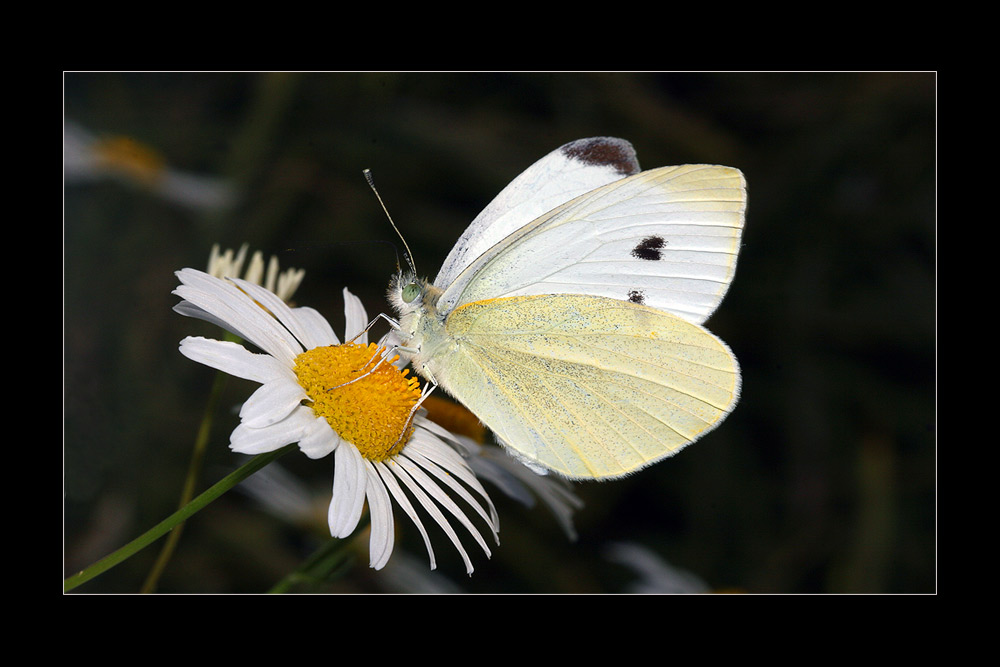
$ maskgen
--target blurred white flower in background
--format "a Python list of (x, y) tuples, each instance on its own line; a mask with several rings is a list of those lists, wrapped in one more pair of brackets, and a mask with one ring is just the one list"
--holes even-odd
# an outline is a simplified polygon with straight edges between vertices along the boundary
[(64, 119), (64, 181), (65, 185), (86, 183), (106, 179), (113, 179), (146, 190), (175, 203), (193, 208), (208, 209), (229, 206), (235, 199), (234, 187), (222, 179), (189, 173), (172, 168), (156, 150), (130, 137), (122, 135), (99, 135), (92, 133), (69, 119)]
[(635, 571), (641, 578), (628, 587), (625, 592), (644, 594), (698, 594), (711, 592), (710, 587), (695, 574), (675, 567), (663, 559), (651, 549), (635, 543), (621, 542), (611, 544), (605, 553), (608, 559), (626, 566)]

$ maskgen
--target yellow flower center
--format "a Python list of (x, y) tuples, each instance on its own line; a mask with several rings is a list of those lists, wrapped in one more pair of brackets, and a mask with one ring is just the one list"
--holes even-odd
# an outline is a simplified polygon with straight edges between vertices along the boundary
[(145, 184), (152, 184), (160, 177), (164, 169), (164, 160), (159, 154), (149, 147), (127, 137), (118, 136), (100, 140), (94, 144), (94, 149), (100, 163), (107, 168), (113, 169)]
[(421, 393), (417, 377), (407, 377), (409, 370), (399, 371), (388, 359), (378, 364), (384, 350), (375, 344), (347, 344), (314, 348), (297, 356), (294, 371), (310, 399), (308, 404), (316, 414), (324, 418), (339, 436), (355, 445), (363, 456), (372, 461), (381, 461), (398, 453), (410, 438), (413, 428), (410, 413)]

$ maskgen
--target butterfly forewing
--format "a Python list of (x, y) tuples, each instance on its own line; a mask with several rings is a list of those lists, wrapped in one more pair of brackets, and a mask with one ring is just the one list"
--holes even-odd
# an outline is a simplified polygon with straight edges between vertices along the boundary
[(633, 146), (625, 140), (607, 137), (595, 137), (567, 143), (536, 162), (508, 184), (473, 221), (458, 240), (446, 259), (433, 285), (446, 288), (473, 261), (509, 235), (546, 213), (582, 194), (640, 171)]
[(650, 170), (613, 182), (571, 200), (516, 231), (483, 253), (454, 280), (437, 304), (442, 314), (464, 303), (508, 296), (559, 293), (589, 294), (624, 300), (668, 311), (697, 324), (705, 321), (720, 303), (734, 275), (746, 203), (745, 183), (740, 170), (714, 165), (688, 165)]

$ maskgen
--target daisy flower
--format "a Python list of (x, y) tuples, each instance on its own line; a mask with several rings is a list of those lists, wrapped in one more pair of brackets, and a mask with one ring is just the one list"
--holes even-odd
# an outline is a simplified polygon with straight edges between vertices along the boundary
[(446, 513), (463, 526), (488, 556), (491, 552), (483, 536), (451, 495), (460, 497), (486, 524), (496, 543), (498, 518), (490, 498), (455, 447), (459, 444), (448, 432), (413, 410), (421, 394), (418, 380), (394, 366), (385, 349), (368, 341), (364, 329), (369, 321), (360, 300), (345, 289), (346, 342), (342, 344), (325, 318), (311, 308), (292, 308), (268, 289), (237, 278), (221, 279), (191, 268), (177, 272), (181, 285), (173, 292), (184, 300), (175, 309), (182, 314), (212, 321), (259, 348), (263, 353), (252, 352), (238, 343), (189, 336), (180, 342), (180, 352), (193, 360), (261, 385), (240, 408), (240, 423), (231, 434), (230, 449), (245, 454), (261, 454), (295, 442), (306, 456), (316, 459), (335, 454), (333, 491), (327, 519), (332, 537), (348, 537), (359, 524), (366, 500), (371, 520), (370, 567), (380, 570), (387, 562), (394, 547), (393, 501), (408, 515), (423, 536), (433, 570), (437, 565), (428, 534), (414, 506), (414, 502), (435, 520), (458, 550), (470, 575), (474, 570), (470, 559)]

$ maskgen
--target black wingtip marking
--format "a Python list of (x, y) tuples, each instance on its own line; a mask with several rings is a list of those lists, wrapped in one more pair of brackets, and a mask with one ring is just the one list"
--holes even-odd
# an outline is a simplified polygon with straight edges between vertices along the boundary
[(576, 140), (561, 147), (561, 151), (568, 157), (591, 165), (611, 167), (621, 175), (626, 176), (640, 172), (639, 165), (632, 145), (625, 140), (605, 137)]
[(660, 260), (662, 257), (662, 250), (666, 243), (662, 237), (656, 236), (650, 236), (643, 239), (640, 243), (635, 246), (631, 252), (632, 256), (644, 260), (651, 261)]
[(630, 290), (628, 294), (628, 300), (633, 303), (640, 304), (644, 304), (645, 300), (644, 294), (638, 290)]

